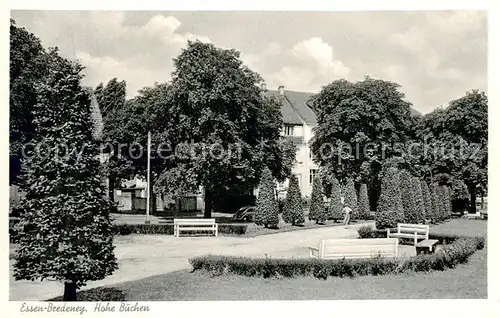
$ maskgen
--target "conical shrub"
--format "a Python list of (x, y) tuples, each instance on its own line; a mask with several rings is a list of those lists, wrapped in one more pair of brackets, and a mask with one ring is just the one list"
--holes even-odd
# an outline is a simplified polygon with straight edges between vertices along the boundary
[(321, 179), (319, 176), (316, 176), (313, 181), (313, 184), (311, 196), (311, 201), (309, 213), (309, 219), (315, 220), (317, 224), (318, 223), (324, 223), (327, 217), (326, 212), (323, 201), (323, 192), (322, 188)]
[(420, 180), (416, 177), (413, 177), (412, 181), (413, 191), (415, 194), (415, 200), (416, 216), (417, 224), (425, 224), (426, 220), (425, 215), (425, 208), (424, 204), (423, 193)]
[(404, 221), (404, 217), (403, 208), (401, 200), (401, 194), (399, 186), (399, 172), (397, 168), (389, 167), (385, 172), (382, 178), (381, 192), (378, 203), (376, 217), (376, 225), (377, 229), (391, 228)]
[(432, 207), (432, 212), (430, 220), (433, 224), (439, 222), (439, 213), (440, 215), (439, 200), (437, 190), (437, 184), (433, 183), (430, 186), (430, 191)]
[(359, 217), (358, 201), (355, 187), (354, 182), (353, 180), (349, 178), (346, 182), (345, 189), (345, 194), (344, 201), (347, 206), (352, 209), (351, 218), (351, 220), (357, 220)]
[(405, 170), (400, 173), (400, 184), (402, 204), (403, 204), (404, 222), (407, 223), (415, 224), (419, 222), (416, 205), (415, 194), (414, 189), (412, 185), (412, 176)]
[(431, 195), (428, 184), (423, 180), (421, 180), (421, 186), (423, 197), (425, 212), (424, 216), (425, 216), (426, 223), (431, 221), (433, 212), (432, 211), (432, 202)]
[(446, 208), (446, 218), (450, 218), (451, 216), (452, 210), (451, 195), (451, 191), (449, 187), (447, 186), (443, 189), (445, 190)]
[(302, 205), (302, 199), (299, 186), (297, 177), (294, 175), (292, 175), (289, 180), (289, 185), (286, 197), (282, 216), (284, 221), (293, 225), (298, 225), (303, 224), (305, 220)]
[(370, 214), (370, 210), (368, 194), (367, 186), (364, 182), (360, 187), (359, 202), (359, 208), (358, 206), (359, 212), (359, 219), (363, 219), (366, 220), (368, 219)]
[(259, 186), (259, 192), (256, 204), (256, 212), (255, 216), (254, 221), (257, 225), (262, 225), (268, 228), (276, 227), (279, 222), (279, 212), (278, 203), (275, 194), (275, 184), (273, 180), (272, 175), (269, 169), (265, 168), (262, 173), (262, 174)]
[(343, 219), (342, 208), (341, 194), (339, 181), (334, 177), (333, 177), (331, 181), (331, 188), (332, 186), (330, 200), (328, 208), (328, 219), (333, 219), (334, 221), (341, 220)]

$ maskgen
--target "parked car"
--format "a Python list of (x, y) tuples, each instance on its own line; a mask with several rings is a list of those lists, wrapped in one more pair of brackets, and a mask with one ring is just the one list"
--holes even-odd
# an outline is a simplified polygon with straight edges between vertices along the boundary
[(255, 206), (245, 206), (236, 211), (236, 212), (233, 216), (233, 220), (237, 221), (252, 222), (254, 218), (255, 212)]

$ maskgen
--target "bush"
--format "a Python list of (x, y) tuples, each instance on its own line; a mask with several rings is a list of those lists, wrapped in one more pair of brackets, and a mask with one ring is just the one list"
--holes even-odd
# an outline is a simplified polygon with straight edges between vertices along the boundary
[(414, 191), (414, 188), (412, 184), (412, 177), (408, 171), (405, 170), (400, 173), (400, 184), (399, 184), (401, 192), (401, 198), (403, 206), (404, 222), (407, 223), (416, 224), (420, 222), (417, 209), (416, 194)]
[[(113, 233), (116, 235), (143, 234), (174, 235), (174, 227), (172, 223), (168, 224), (119, 224), (113, 226)], [(247, 230), (247, 224), (218, 224), (218, 233), (225, 234), (244, 235)], [(198, 232), (189, 232), (195, 234), (203, 234), (208, 233), (205, 231)]]
[(439, 220), (439, 215), (440, 211), (439, 204), (439, 200), (437, 192), (437, 184), (434, 183), (430, 185), (430, 192), (432, 207), (432, 213), (430, 219), (431, 223), (437, 223)]
[(275, 193), (275, 184), (271, 172), (268, 168), (265, 168), (262, 174), (259, 186), (259, 192), (256, 204), (256, 213), (254, 219), (255, 224), (259, 225), (263, 225), (267, 228), (272, 228), (277, 226), (279, 222), (279, 209), (278, 204)]
[(327, 218), (330, 219), (336, 220), (343, 219), (342, 206), (340, 189), (340, 185), (338, 181), (335, 177), (333, 177), (331, 183), (331, 195), (329, 204), (328, 209)]
[(363, 226), (357, 229), (360, 238), (362, 239), (369, 238), (376, 238), (376, 232), (372, 227), (368, 226)]
[(355, 220), (359, 219), (359, 215), (358, 202), (355, 186), (353, 180), (349, 178), (346, 182), (345, 189), (344, 203), (349, 207), (352, 209), (351, 220)]
[(299, 225), (304, 223), (305, 221), (303, 209), (301, 202), (302, 197), (300, 191), (297, 178), (295, 175), (292, 175), (289, 180), (289, 185), (285, 200), (283, 212), (282, 216), (284, 221), (293, 225)]
[(432, 217), (432, 202), (431, 195), (430, 193), (428, 184), (423, 180), (421, 180), (421, 186), (423, 198), (425, 212), (424, 217), (425, 215), (426, 224)]
[(446, 208), (446, 202), (444, 190), (444, 187), (440, 186), (437, 186), (436, 191), (437, 195), (438, 213), (438, 220), (441, 221), (445, 220), (447, 218), (446, 215), (447, 215)]
[(445, 202), (446, 214), (447, 218), (450, 218), (452, 213), (451, 192), (450, 189), (447, 185), (444, 189), (445, 198)]
[(419, 223), (425, 224), (426, 222), (426, 216), (424, 202), (423, 193), (420, 180), (416, 177), (412, 177), (412, 183), (413, 191), (415, 195), (415, 209), (417, 225)]
[(366, 220), (369, 218), (370, 214), (370, 210), (368, 194), (367, 185), (363, 183), (360, 187), (358, 210), (359, 208), (359, 219), (363, 219)]
[(475, 251), (484, 248), (484, 237), (460, 237), (437, 254), (423, 254), (407, 259), (385, 258), (378, 257), (369, 259), (352, 259), (326, 260), (309, 258), (289, 259), (254, 258), (210, 255), (196, 257), (189, 259), (193, 271), (204, 271), (213, 275), (232, 274), (253, 277), (285, 277), (290, 278), (300, 276), (313, 276), (320, 279), (326, 279), (330, 277), (352, 277), (368, 275), (380, 275), (437, 270), (444, 270), (466, 262)]
[(376, 226), (378, 229), (395, 227), (399, 223), (403, 222), (404, 220), (403, 208), (401, 198), (401, 194), (399, 186), (399, 173), (396, 168), (390, 167), (385, 172), (382, 179), (381, 192), (378, 203), (376, 218)]
[(326, 221), (327, 217), (323, 201), (323, 192), (320, 174), (314, 178), (313, 183), (311, 194), (311, 202), (309, 210), (309, 219), (314, 220), (318, 223), (323, 223)]

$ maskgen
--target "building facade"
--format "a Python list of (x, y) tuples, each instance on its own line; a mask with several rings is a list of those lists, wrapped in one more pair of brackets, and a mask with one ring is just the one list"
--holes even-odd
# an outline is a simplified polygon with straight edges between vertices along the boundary
[[(298, 147), (296, 155), (296, 161), (292, 169), (292, 173), (297, 176), (301, 193), (303, 197), (310, 197), (314, 178), (318, 171), (318, 166), (314, 163), (312, 153), (310, 149), (309, 144), (313, 136), (313, 131), (317, 124), (316, 116), (312, 109), (309, 107), (308, 102), (313, 93), (290, 91), (285, 90), (284, 86), (280, 86), (277, 91), (269, 90), (263, 84), (262, 89), (268, 96), (274, 96), (280, 98), (282, 102), (281, 111), (284, 125), (282, 131), (282, 135), (292, 140)], [(278, 193), (280, 197), (284, 196), (288, 187), (288, 180), (278, 184)]]

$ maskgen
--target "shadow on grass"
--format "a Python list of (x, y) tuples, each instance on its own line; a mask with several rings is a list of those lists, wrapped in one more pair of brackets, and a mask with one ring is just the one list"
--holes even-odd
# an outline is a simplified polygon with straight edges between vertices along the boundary
[[(125, 293), (121, 290), (117, 288), (98, 287), (92, 289), (80, 291), (77, 294), (77, 301), (86, 301), (90, 302), (99, 301), (125, 301)], [(47, 300), (48, 301), (63, 301), (63, 296), (58, 297)]]

